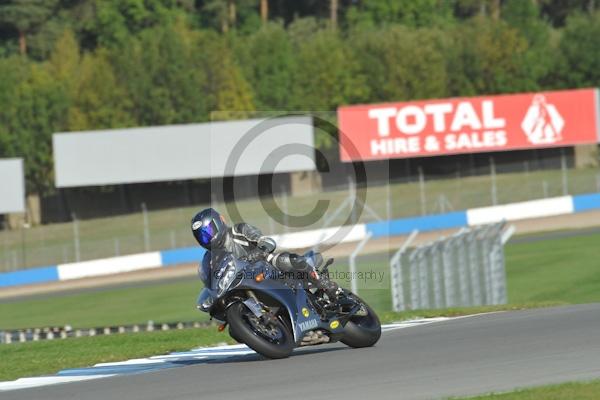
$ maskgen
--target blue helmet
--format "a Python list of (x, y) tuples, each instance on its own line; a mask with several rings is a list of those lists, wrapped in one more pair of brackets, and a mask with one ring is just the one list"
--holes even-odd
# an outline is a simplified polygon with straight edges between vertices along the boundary
[(195, 238), (201, 246), (209, 250), (214, 246), (218, 247), (223, 244), (228, 227), (225, 222), (225, 218), (212, 208), (207, 208), (196, 214), (191, 221), (192, 232)]

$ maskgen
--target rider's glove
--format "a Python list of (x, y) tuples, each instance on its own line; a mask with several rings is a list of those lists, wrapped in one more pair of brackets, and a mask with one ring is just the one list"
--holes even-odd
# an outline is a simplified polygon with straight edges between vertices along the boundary
[(262, 250), (258, 249), (255, 249), (247, 255), (243, 257), (243, 259), (250, 263), (253, 263), (260, 260), (264, 260), (266, 258), (265, 254)]

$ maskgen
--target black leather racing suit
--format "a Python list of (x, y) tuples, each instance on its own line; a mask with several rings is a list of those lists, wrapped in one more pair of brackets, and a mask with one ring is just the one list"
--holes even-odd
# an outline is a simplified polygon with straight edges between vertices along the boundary
[(270, 254), (266, 255), (259, 250), (256, 244), (263, 235), (259, 229), (247, 223), (238, 223), (228, 229), (220, 243), (213, 244), (210, 251), (205, 254), (203, 264), (209, 262), (213, 255), (222, 251), (232, 253), (235, 258), (240, 259), (246, 258), (251, 260), (255, 257), (263, 258), (281, 271), (286, 272), (296, 271), (297, 272), (310, 272), (309, 267), (302, 256), (286, 252)]

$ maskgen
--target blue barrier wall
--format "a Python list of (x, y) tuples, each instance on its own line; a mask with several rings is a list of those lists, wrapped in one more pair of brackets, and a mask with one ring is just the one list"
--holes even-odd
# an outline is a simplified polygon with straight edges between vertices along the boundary
[(0, 287), (16, 286), (37, 283), (50, 282), (59, 280), (57, 266), (47, 266), (24, 270), (4, 273), (0, 273)]
[(574, 212), (579, 212), (596, 209), (600, 209), (600, 193), (591, 194), (581, 195), (572, 196), (573, 200), (573, 204)]
[(366, 224), (367, 231), (371, 232), (375, 238), (380, 237), (407, 234), (416, 229), (422, 232), (426, 231), (455, 228), (460, 227), (467, 226), (467, 215), (466, 211), (459, 211), (450, 213), (417, 217), (400, 219)]
[(195, 246), (197, 247), (193, 247), (178, 249), (168, 250), (160, 252), (162, 262), (162, 266), (167, 266), (180, 264), (185, 263), (197, 262), (199, 263), (202, 259), (206, 250), (199, 246)]

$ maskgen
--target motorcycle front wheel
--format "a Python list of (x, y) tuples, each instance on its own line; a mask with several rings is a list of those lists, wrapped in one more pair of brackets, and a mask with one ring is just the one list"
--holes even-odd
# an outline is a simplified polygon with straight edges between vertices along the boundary
[(293, 335), (289, 330), (284, 322), (280, 319), (264, 321), (260, 318), (255, 316), (243, 303), (237, 303), (228, 308), (227, 315), (227, 320), (237, 340), (241, 341), (258, 353), (268, 358), (276, 359), (289, 357), (295, 345)]

